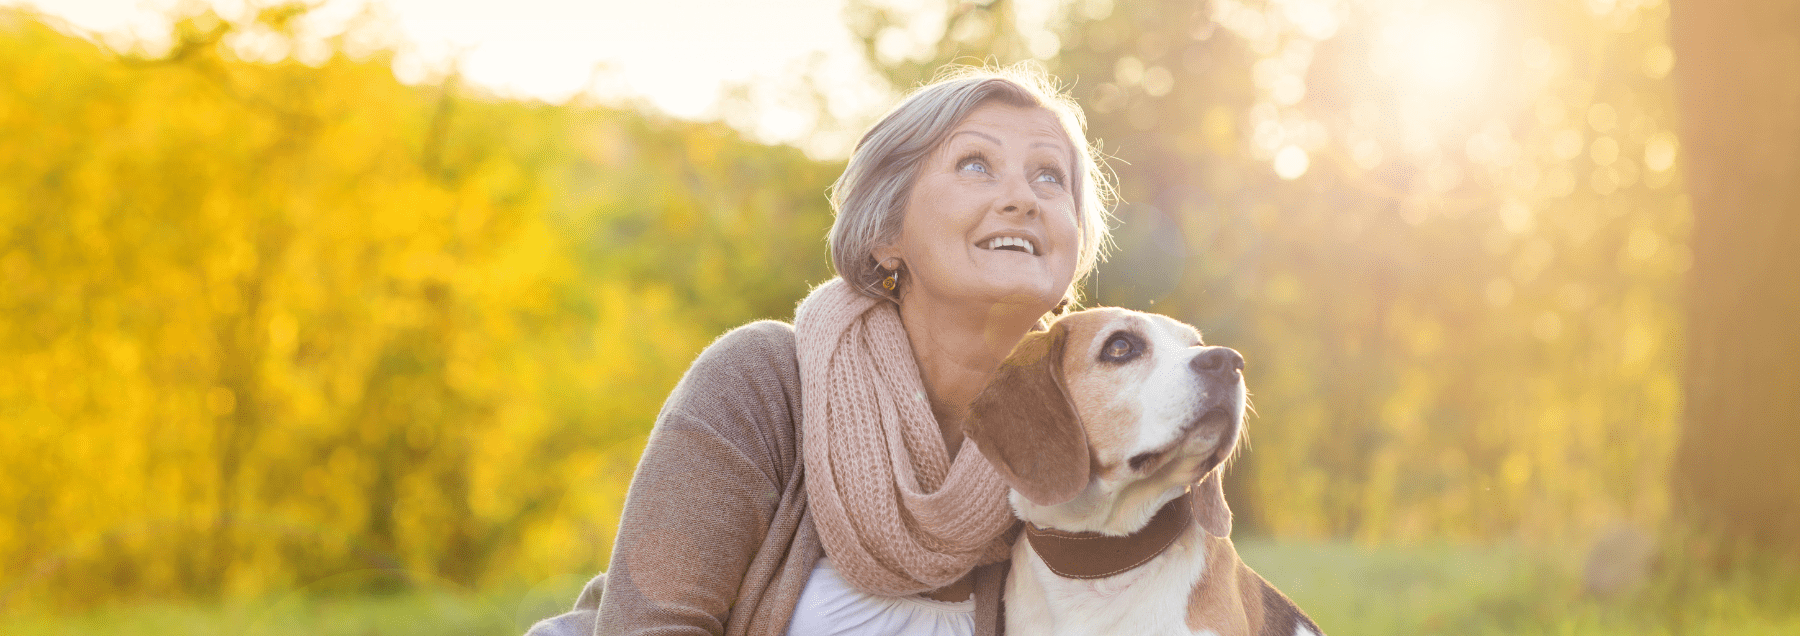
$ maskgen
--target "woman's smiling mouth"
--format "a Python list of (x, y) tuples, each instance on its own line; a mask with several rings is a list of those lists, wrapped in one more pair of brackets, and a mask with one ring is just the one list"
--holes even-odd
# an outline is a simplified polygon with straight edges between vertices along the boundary
[(982, 242), (977, 245), (983, 249), (992, 250), (1005, 250), (1022, 252), (1031, 255), (1036, 255), (1037, 249), (1033, 241), (1027, 238), (1012, 236), (999, 236)]

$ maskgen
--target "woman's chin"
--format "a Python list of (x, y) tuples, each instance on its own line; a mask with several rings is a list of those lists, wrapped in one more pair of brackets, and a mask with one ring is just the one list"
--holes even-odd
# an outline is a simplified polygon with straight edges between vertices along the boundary
[(1035, 320), (1053, 309), (1060, 303), (1067, 288), (1067, 282), (1057, 286), (1056, 281), (1044, 281), (1034, 277), (997, 277), (983, 279), (970, 277), (950, 285), (923, 284), (911, 294), (902, 295), (902, 304), (918, 301), (962, 307), (956, 311), (986, 313), (985, 318), (992, 319), (1006, 317)]
[(991, 314), (1013, 314), (1034, 319), (1052, 310), (1061, 300), (1062, 292), (1048, 289), (1013, 289), (999, 290), (989, 298), (992, 305)]

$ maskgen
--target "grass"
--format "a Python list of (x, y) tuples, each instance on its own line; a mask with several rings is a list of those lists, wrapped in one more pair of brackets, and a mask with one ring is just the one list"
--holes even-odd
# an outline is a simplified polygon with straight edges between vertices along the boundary
[(345, 590), (368, 589), (366, 583), (388, 578), (378, 571), (352, 572), (286, 594), (213, 603), (151, 603), (106, 607), (75, 615), (28, 614), (0, 617), (0, 633), (9, 636), (90, 636), (96, 634), (131, 634), (145, 636), (458, 636), (521, 635), (536, 620), (568, 610), (588, 577), (565, 575), (529, 587), (521, 586), (474, 593), (446, 588), (415, 588), (402, 592), (381, 594), (353, 593)]
[(1663, 634), (1689, 636), (1792, 636), (1800, 633), (1800, 572), (1775, 570), (1703, 576), (1686, 564), (1665, 565), (1634, 586), (1606, 599), (1583, 591), (1579, 560), (1511, 547), (1459, 547), (1453, 546), (1360, 548), (1346, 543), (1280, 544), (1250, 541), (1238, 543), (1241, 558), (1289, 596), (1332, 636), (1448, 635), (1643, 636)]
[[(1278, 543), (1243, 541), (1238, 544), (1243, 559), (1293, 599), (1332, 636), (1457, 635), (1597, 635), (1766, 636), (1800, 634), (1800, 573), (1773, 570), (1708, 577), (1691, 576), (1668, 566), (1631, 590), (1604, 601), (1582, 592), (1578, 564), (1515, 547), (1421, 546), (1365, 548), (1345, 543)], [(346, 591), (368, 589), (383, 573), (349, 573), (280, 595), (212, 604), (143, 604), (108, 607), (76, 615), (25, 614), (0, 617), (0, 634), (15, 636), (87, 636), (91, 634), (297, 636), (517, 636), (536, 620), (566, 610), (581, 588), (586, 576), (570, 575), (527, 586), (472, 592), (439, 587), (376, 595)]]

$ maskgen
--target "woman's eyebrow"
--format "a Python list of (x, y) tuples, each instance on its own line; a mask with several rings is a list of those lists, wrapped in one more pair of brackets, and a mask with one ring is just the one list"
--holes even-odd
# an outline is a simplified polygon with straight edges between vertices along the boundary
[[(986, 140), (998, 146), (1004, 147), (1005, 145), (1003, 141), (997, 137), (986, 133), (974, 130), (960, 130), (951, 135), (952, 138), (965, 134), (977, 136)], [(1035, 148), (1040, 147), (1058, 151), (1067, 151), (1066, 145), (1048, 141), (1037, 141), (1030, 144), (1030, 147)]]
[(996, 145), (1003, 146), (1005, 145), (999, 138), (985, 133), (973, 130), (962, 130), (952, 134), (953, 137), (964, 134), (974, 135), (985, 139)]

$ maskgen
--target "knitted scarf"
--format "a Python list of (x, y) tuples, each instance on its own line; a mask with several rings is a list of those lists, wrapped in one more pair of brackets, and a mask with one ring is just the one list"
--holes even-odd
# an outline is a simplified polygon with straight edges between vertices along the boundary
[(1013, 523), (1005, 484), (972, 443), (964, 442), (954, 460), (949, 457), (895, 305), (857, 293), (839, 277), (816, 288), (799, 306), (795, 321), (802, 401), (803, 462), (810, 513), (829, 558), (853, 586), (870, 594), (901, 596), (935, 589), (958, 580), (975, 566), (1002, 560), (1008, 555), (1004, 533)]

